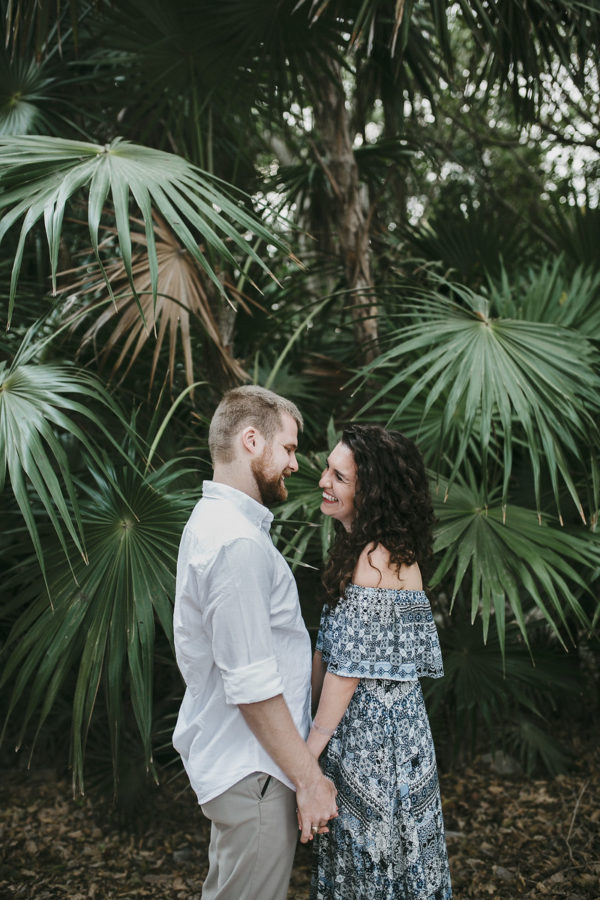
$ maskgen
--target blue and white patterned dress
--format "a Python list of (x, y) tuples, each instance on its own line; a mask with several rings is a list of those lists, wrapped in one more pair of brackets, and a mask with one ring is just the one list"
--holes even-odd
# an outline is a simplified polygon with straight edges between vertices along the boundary
[(361, 679), (348, 707), (320, 760), (324, 771), (336, 784), (339, 816), (329, 822), (329, 834), (316, 837), (310, 900), (447, 900), (452, 894), (434, 748), (419, 678), (443, 676), (441, 652), (428, 598), (424, 592), (350, 586), (334, 609), (324, 608), (317, 644), (330, 673)]

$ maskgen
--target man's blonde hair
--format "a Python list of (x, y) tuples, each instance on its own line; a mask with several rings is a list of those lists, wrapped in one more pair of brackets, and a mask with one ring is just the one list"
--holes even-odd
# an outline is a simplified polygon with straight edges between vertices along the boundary
[(287, 413), (294, 419), (300, 432), (303, 430), (303, 418), (296, 405), (292, 402), (267, 389), (254, 385), (246, 385), (229, 390), (221, 400), (212, 418), (209, 430), (209, 447), (213, 463), (229, 463), (233, 461), (235, 454), (233, 443), (234, 438), (244, 427), (251, 426), (257, 429), (266, 441), (270, 441), (282, 425), (282, 414)]

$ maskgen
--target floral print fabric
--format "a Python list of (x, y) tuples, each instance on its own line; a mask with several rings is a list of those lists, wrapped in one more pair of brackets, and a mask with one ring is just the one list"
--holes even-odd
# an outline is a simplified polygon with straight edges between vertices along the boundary
[(316, 837), (311, 893), (311, 900), (448, 900), (452, 895), (433, 742), (418, 677), (440, 677), (443, 673), (439, 642), (428, 599), (423, 591), (398, 591), (349, 585), (345, 596), (334, 609), (324, 608), (317, 646), (332, 673), (361, 678), (342, 720), (320, 760), (324, 771), (337, 784), (339, 816), (329, 822), (329, 834)]
[(332, 609), (324, 607), (316, 648), (321, 651), (331, 673), (353, 677), (401, 680), (415, 680), (420, 677), (441, 677), (443, 673), (440, 645), (428, 598), (424, 592), (360, 587), (350, 583), (343, 599)]

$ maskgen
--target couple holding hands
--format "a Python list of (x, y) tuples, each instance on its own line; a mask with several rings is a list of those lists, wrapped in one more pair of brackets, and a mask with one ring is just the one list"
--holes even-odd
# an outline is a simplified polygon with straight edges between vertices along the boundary
[(208, 873), (202, 890), (202, 900), (286, 900), (297, 837), (315, 842), (310, 900), (447, 900), (452, 896), (434, 749), (419, 679), (443, 675), (439, 641), (420, 573), (431, 557), (433, 513), (423, 461), (413, 442), (401, 434), (371, 425), (350, 424), (329, 454), (319, 485), (322, 492), (321, 512), (335, 520), (335, 537), (322, 578), (325, 602), (314, 657), (302, 617), (294, 577), (270, 539), (271, 506), (286, 499), (285, 479), (297, 471), (296, 451), (303, 418), (294, 403), (258, 386), (244, 386), (225, 393), (210, 423), (209, 444), (214, 470), (183, 532), (178, 556), (174, 630), (177, 659), (186, 687), (173, 739), (204, 814), (212, 821)]

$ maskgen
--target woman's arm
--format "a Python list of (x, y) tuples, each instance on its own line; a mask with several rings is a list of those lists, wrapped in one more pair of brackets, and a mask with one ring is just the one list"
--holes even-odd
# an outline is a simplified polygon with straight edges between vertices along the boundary
[(323, 660), (321, 650), (316, 650), (313, 657), (311, 681), (312, 715), (314, 716), (319, 703), (324, 679), (327, 669), (327, 665)]
[[(344, 714), (359, 681), (356, 677), (339, 676), (328, 672), (320, 651), (316, 651), (313, 658), (312, 681), (313, 709), (319, 703), (307, 742), (309, 750), (317, 757), (321, 754)], [(390, 564), (389, 551), (380, 543), (376, 545), (371, 543), (364, 548), (357, 562), (353, 575), (353, 582), (359, 586), (415, 590), (422, 590), (422, 582), (418, 564), (403, 565), (398, 569)]]
[(358, 684), (360, 678), (339, 676), (326, 671), (316, 715), (307, 742), (308, 748), (315, 757), (319, 757), (331, 737), (344, 714)]

